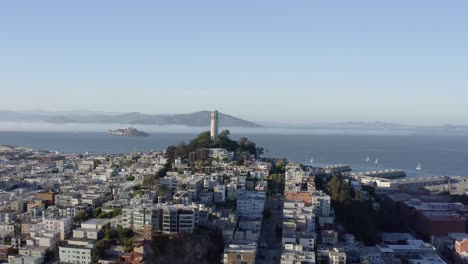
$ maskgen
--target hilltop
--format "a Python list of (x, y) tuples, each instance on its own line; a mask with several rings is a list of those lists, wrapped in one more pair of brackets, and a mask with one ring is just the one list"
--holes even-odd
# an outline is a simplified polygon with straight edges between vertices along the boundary
[[(157, 114), (146, 114), (135, 112), (119, 114), (83, 114), (67, 113), (63, 114), (50, 112), (40, 112), (36, 113), (8, 111), (0, 111), (0, 122), (36, 122), (59, 123), (72, 123), (93, 124), (97, 123), (102, 124), (120, 124), (143, 125), (174, 125), (197, 126), (209, 126), (210, 122), (210, 111), (202, 111), (185, 114)], [(223, 127), (262, 127), (259, 124), (232, 116), (227, 114), (219, 113), (219, 125)]]

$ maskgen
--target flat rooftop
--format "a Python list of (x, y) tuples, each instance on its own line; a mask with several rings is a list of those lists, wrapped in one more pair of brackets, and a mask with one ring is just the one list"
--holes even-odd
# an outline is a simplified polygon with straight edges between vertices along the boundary
[(427, 217), (428, 219), (436, 221), (465, 221), (463, 217), (458, 214), (451, 211), (423, 211), (422, 214), (423, 215)]

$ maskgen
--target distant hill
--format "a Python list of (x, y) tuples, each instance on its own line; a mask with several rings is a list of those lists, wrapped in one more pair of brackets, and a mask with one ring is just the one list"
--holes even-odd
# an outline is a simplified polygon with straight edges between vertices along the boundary
[[(56, 114), (49, 112), (38, 112), (37, 114), (28, 112), (0, 111), (0, 122), (37, 122), (60, 123), (81, 123), (94, 124), (92, 123), (109, 124), (162, 125), (208, 126), (209, 126), (211, 111), (202, 111), (186, 114), (164, 115), (156, 115), (137, 113), (138, 112), (119, 114), (75, 114), (71, 113), (63, 114)], [(259, 124), (241, 119), (227, 114), (219, 113), (219, 118), (220, 126), (225, 127), (262, 127)]]

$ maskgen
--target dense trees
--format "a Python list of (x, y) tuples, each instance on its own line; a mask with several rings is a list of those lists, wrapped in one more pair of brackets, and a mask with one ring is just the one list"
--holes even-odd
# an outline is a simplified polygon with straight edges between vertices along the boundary
[(194, 233), (177, 236), (157, 235), (152, 241), (152, 248), (156, 256), (152, 260), (156, 263), (198, 263), (196, 264), (220, 263), (224, 246), (222, 232), (219, 230), (206, 230), (198, 229)]
[(284, 192), (285, 184), (285, 175), (281, 173), (282, 174), (271, 174), (268, 179), (267, 181), (268, 185), (268, 190), (272, 193), (282, 193)]
[(280, 159), (276, 160), (270, 171), (270, 174), (278, 174), (285, 173), (286, 163), (287, 165), (287, 160), (285, 159)]
[(80, 223), (85, 221), (91, 218), (110, 218), (115, 217), (122, 214), (122, 209), (114, 209), (113, 211), (105, 212), (99, 207), (97, 207), (91, 212), (80, 211), (75, 214), (74, 220), (76, 223)]
[(87, 220), (91, 218), (91, 213), (83, 211), (80, 211), (76, 213), (74, 218), (74, 222), (76, 223), (80, 223)]
[(267, 180), (268, 185), (268, 189), (270, 193), (283, 193), (285, 188), (285, 169), (287, 162), (285, 159), (280, 159), (276, 160), (270, 171), (270, 174), (268, 179)]
[(169, 188), (165, 185), (160, 185), (158, 188), (158, 195), (163, 196), (167, 195), (168, 191), (169, 193)]
[(96, 245), (92, 253), (92, 262), (97, 264), (98, 259), (104, 255), (104, 251), (110, 248), (112, 244), (124, 245), (124, 250), (129, 253), (133, 249), (132, 245), (134, 233), (132, 229), (126, 228), (122, 228), (120, 225), (116, 230), (106, 227), (104, 230), (104, 237), (96, 242)]
[(327, 189), (332, 201), (332, 205), (335, 212), (337, 221), (345, 226), (346, 230), (356, 236), (356, 238), (367, 244), (375, 244), (377, 241), (377, 237), (379, 229), (378, 224), (377, 215), (372, 206), (369, 200), (363, 198), (360, 192), (352, 190), (348, 183), (341, 178), (335, 176), (328, 182)]
[(205, 148), (223, 148), (229, 151), (233, 151), (239, 154), (243, 152), (247, 152), (250, 154), (257, 156), (263, 154), (263, 148), (257, 148), (255, 143), (251, 141), (244, 137), (240, 138), (237, 142), (230, 139), (230, 130), (225, 130), (220, 133), (216, 142), (211, 139), (210, 131), (200, 133), (197, 137), (193, 139), (187, 144), (184, 141), (177, 146), (171, 146), (166, 149), (166, 158), (173, 159), (179, 157), (184, 158), (188, 158), (190, 152), (198, 149)]
[(157, 185), (158, 181), (158, 176), (156, 175), (145, 175), (142, 184), (142, 186), (151, 187)]
[[(321, 190), (321, 186), (326, 186), (326, 190), (330, 196), (332, 201), (332, 205), (335, 212), (336, 220), (344, 226), (348, 232), (354, 234), (356, 238), (367, 244), (376, 244), (378, 233), (385, 232), (406, 232), (405, 224), (399, 218), (396, 209), (388, 205), (382, 204), (380, 210), (376, 211), (372, 205), (371, 199), (366, 198), (360, 191), (355, 190), (350, 187), (347, 181), (340, 177), (334, 176), (329, 180), (327, 185), (324, 184), (327, 177), (316, 178), (316, 187)], [(381, 200), (375, 193), (375, 190), (371, 187), (364, 187), (363, 189), (376, 200)]]

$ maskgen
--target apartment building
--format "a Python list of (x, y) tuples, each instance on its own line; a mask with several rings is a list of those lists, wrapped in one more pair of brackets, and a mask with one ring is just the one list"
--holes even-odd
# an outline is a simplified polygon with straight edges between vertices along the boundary
[(195, 206), (173, 205), (156, 204), (151, 206), (144, 206), (144, 205), (131, 208), (123, 208), (122, 223), (123, 227), (132, 228), (138, 230), (144, 230), (146, 225), (151, 225), (152, 231), (155, 232), (161, 231), (167, 233), (174, 233), (182, 231), (191, 233), (198, 227), (199, 217), (199, 209)]
[(321, 191), (317, 191), (313, 193), (312, 198), (312, 203), (313, 213), (318, 216), (329, 216), (331, 211), (331, 200), (330, 196)]
[(73, 220), (70, 218), (61, 218), (57, 219), (49, 218), (44, 218), (43, 221), (44, 227), (48, 230), (58, 230), (60, 233), (60, 240), (65, 240), (66, 238), (71, 232), (73, 224)]
[(250, 192), (246, 191), (238, 195), (237, 204), (237, 210), (238, 216), (248, 218), (261, 218), (264, 207), (265, 201), (266, 196), (264, 192)]
[(60, 243), (59, 248), (59, 257), (61, 262), (68, 263), (92, 264), (92, 251), (94, 247), (94, 243), (92, 241), (78, 240), (68, 240)]

